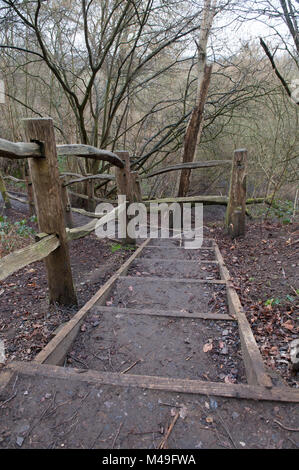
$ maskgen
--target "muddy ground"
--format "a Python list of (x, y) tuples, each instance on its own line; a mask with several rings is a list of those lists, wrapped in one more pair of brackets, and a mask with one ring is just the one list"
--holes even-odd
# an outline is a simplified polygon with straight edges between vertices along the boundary
[(297, 410), (298, 406), (293, 404), (272, 403), (173, 393), (132, 388), (93, 385), (82, 382), (32, 377), (26, 377), (19, 375), (7, 391), (7, 397), (11, 399), (1, 409), (0, 448), (60, 449), (157, 449), (178, 412), (179, 416), (167, 441), (165, 448), (174, 449), (294, 449), (299, 447), (298, 438), (299, 419)]

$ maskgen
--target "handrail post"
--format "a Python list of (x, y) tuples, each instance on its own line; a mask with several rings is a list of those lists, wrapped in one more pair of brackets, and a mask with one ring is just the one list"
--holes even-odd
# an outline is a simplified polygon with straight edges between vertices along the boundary
[(45, 259), (48, 277), (49, 295), (49, 299), (50, 303), (56, 303), (64, 305), (72, 305), (77, 304), (77, 300), (73, 282), (70, 261), (67, 238), (64, 219), (64, 213), (61, 194), (61, 185), (59, 175), (54, 128), (52, 118), (43, 118), (31, 119), (23, 119), (26, 136), (29, 142), (36, 142), (40, 144), (44, 158), (29, 158), (29, 167), (33, 189), (39, 228), (40, 232), (57, 235), (61, 245)]
[(66, 227), (71, 228), (73, 228), (73, 223), (72, 212), (69, 195), (67, 186), (65, 186), (66, 181), (67, 177), (62, 177), (64, 178), (60, 178), (61, 184), (61, 188), (62, 202), (64, 211), (65, 223)]
[(232, 167), (230, 183), (229, 198), (227, 207), (225, 224), (228, 232), (232, 238), (245, 235), (246, 198), (246, 187), (247, 165), (247, 150), (245, 149), (235, 150)]
[[(124, 168), (116, 168), (115, 172), (117, 187), (117, 191), (118, 195), (125, 195), (126, 197), (127, 205), (135, 201), (134, 200), (133, 189), (132, 176), (130, 168), (130, 161), (129, 152), (123, 151), (118, 151), (120, 152), (115, 152), (118, 157), (121, 158), (125, 165)], [(129, 244), (135, 244), (136, 240), (128, 236), (128, 234), (126, 231), (126, 237), (125, 242)], [(129, 222), (130, 218), (131, 217), (127, 217), (127, 226)]]

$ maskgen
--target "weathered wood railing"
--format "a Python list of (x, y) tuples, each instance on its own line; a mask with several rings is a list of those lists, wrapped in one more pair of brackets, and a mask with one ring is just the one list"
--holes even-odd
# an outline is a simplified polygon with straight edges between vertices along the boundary
[[(80, 157), (92, 158), (98, 160), (107, 161), (121, 171), (125, 166), (124, 160), (114, 153), (105, 150), (101, 150), (87, 145), (56, 145), (53, 122), (50, 118), (39, 118), (23, 120), (28, 143), (14, 143), (0, 138), (0, 157), (16, 159), (28, 158), (29, 167), (38, 221), (39, 231), (46, 234), (44, 238), (36, 244), (13, 253), (2, 259), (0, 265), (0, 278), (3, 279), (13, 272), (30, 263), (44, 258), (47, 270), (50, 302), (68, 305), (76, 304), (77, 300), (72, 276), (68, 246), (68, 240), (79, 237), (78, 229), (73, 229), (67, 232), (65, 225), (63, 200), (62, 195), (62, 187), (59, 176), (57, 155), (70, 155)], [(97, 221), (90, 222), (84, 232), (92, 231)]]
[[(0, 259), (0, 281), (4, 280), (10, 275), (28, 265), (37, 261), (44, 259), (57, 249), (60, 245), (60, 240), (56, 234), (49, 235), (46, 233), (40, 233), (35, 236), (37, 243), (16, 251)], [(71, 229), (66, 229), (67, 240), (70, 241), (87, 236), (88, 235), (95, 230), (96, 226), (101, 226), (116, 217), (121, 215), (125, 209), (125, 204), (123, 204), (118, 206), (107, 214), (96, 214), (96, 217), (101, 220), (94, 220), (83, 226)]]

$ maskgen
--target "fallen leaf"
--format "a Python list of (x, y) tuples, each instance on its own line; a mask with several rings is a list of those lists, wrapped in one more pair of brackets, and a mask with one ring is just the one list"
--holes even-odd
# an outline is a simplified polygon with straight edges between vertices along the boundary
[(179, 414), (182, 419), (186, 419), (185, 418), (187, 415), (187, 408), (183, 403), (180, 409)]
[(291, 320), (287, 320), (286, 322), (282, 324), (283, 327), (289, 330), (293, 330), (294, 326)]
[(232, 384), (236, 382), (236, 381), (232, 376), (228, 375), (224, 378), (224, 382), (230, 384), (230, 383)]
[(211, 351), (213, 347), (213, 343), (206, 343), (203, 348), (203, 352), (207, 353), (207, 352)]

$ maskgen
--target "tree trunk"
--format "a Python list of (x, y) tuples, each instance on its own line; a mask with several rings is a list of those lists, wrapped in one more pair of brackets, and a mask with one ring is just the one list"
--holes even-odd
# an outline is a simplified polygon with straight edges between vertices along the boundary
[[(182, 163), (192, 162), (194, 158), (195, 153), (198, 140), (200, 137), (200, 129), (203, 118), (204, 107), (206, 100), (211, 77), (212, 67), (205, 65), (204, 76), (201, 86), (198, 105), (194, 108), (189, 121), (184, 139), (184, 146)], [(191, 170), (189, 169), (183, 169), (181, 173), (179, 186), (178, 197), (185, 197), (188, 193)]]

